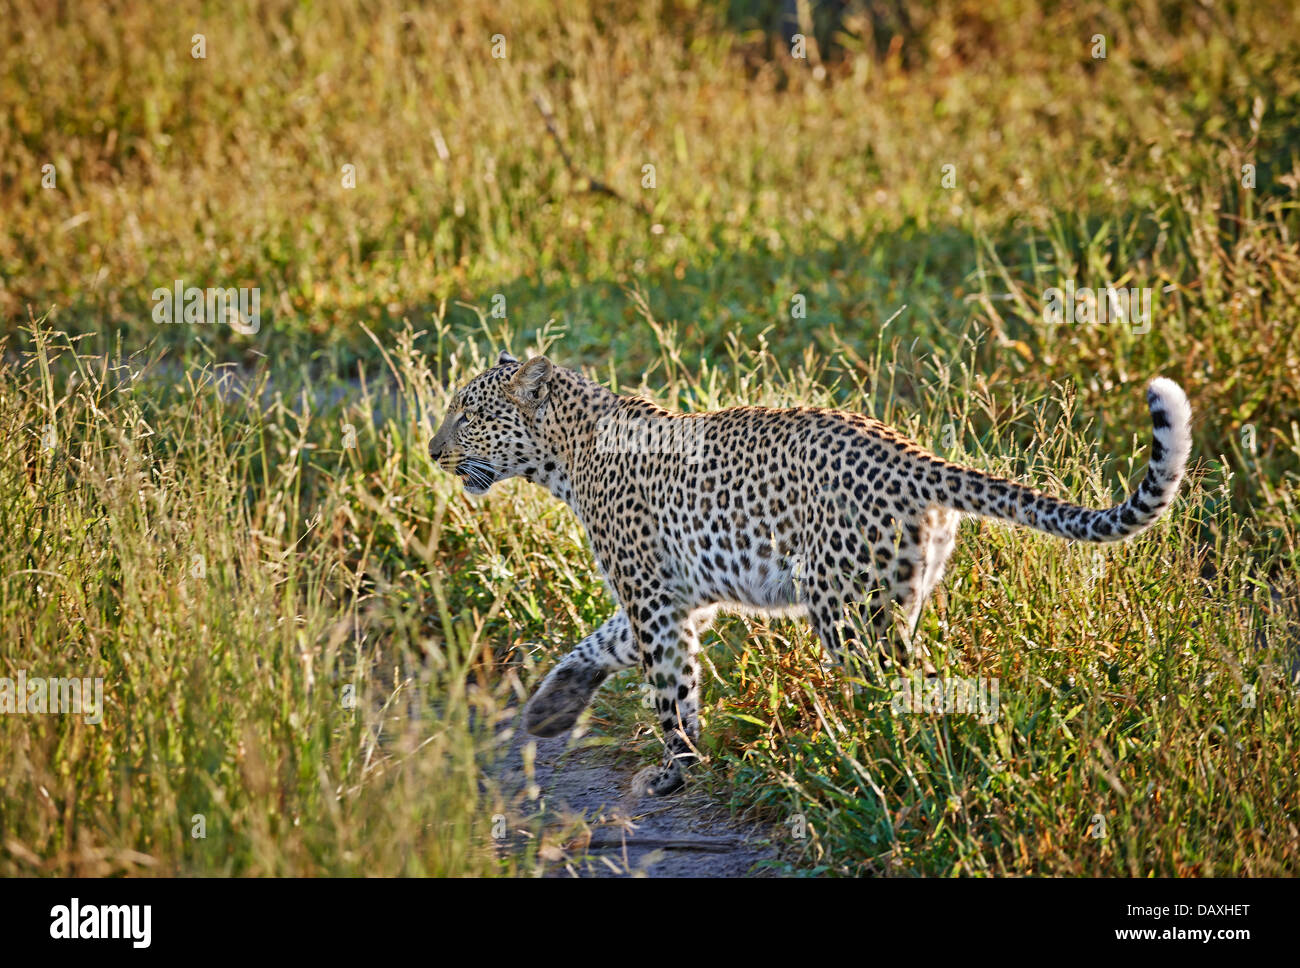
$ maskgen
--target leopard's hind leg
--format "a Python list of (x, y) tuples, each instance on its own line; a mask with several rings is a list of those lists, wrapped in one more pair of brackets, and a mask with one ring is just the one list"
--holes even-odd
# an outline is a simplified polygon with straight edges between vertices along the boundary
[(924, 511), (919, 520), (917, 538), (909, 559), (911, 570), (903, 569), (896, 575), (896, 586), (900, 589), (897, 599), (902, 607), (900, 611), (900, 633), (905, 640), (908, 657), (914, 661), (919, 659), (928, 675), (935, 673), (928, 651), (916, 635), (920, 615), (926, 603), (941, 581), (949, 558), (954, 548), (957, 528), (960, 518), (958, 512), (932, 505)]
[(894, 533), (892, 516), (858, 497), (829, 487), (822, 490), (810, 513), (803, 542), (808, 551), (808, 566), (800, 591), (811, 622), (830, 661), (872, 679), (872, 667), (878, 663), (886, 667), (905, 660), (906, 654), (897, 626), (898, 605), (909, 605), (896, 599), (909, 591), (895, 580), (896, 553), (901, 535)]
[(808, 594), (809, 616), (829, 656), (840, 664), (875, 656), (884, 668), (904, 668), (918, 661), (928, 675), (935, 671), (924, 648), (913, 636), (923, 605), (941, 578), (954, 544), (958, 514), (943, 508), (928, 508), (900, 526), (891, 519), (870, 522), (847, 533), (841, 531), (840, 547), (827, 548), (821, 541)]

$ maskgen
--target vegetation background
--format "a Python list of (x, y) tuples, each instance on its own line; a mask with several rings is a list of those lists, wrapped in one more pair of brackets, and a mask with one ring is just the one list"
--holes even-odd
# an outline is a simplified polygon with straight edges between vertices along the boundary
[[(1156, 373), (1181, 381), (1196, 411), (1193, 469), (1174, 512), (1137, 541), (1098, 550), (984, 522), (964, 523), (946, 586), (919, 629), (950, 674), (1001, 679), (1000, 718), (890, 714), (887, 691), (847, 697), (802, 624), (731, 620), (716, 631), (703, 712), (710, 761), (696, 779), (718, 802), (771, 825), (783, 872), (857, 874), (1294, 875), (1300, 858), (1296, 723), (1300, 437), (1300, 28), (1294, 3), (858, 1), (804, 11), (802, 59), (781, 6), (740, 0), (411, 2), (2, 3), (0, 8), (0, 676), (103, 676), (107, 709), (99, 727), (72, 716), (0, 714), (0, 874), (510, 874), (552, 869), (568, 843), (536, 819), (522, 852), (496, 849), (492, 821), (509, 806), (493, 778), (499, 728), (541, 671), (612, 610), (572, 514), (535, 488), (511, 481), (476, 503), (428, 463), (425, 441), (450, 392), (503, 348), (537, 353), (678, 408), (802, 402), (859, 409), (900, 425), (937, 452), (1095, 506), (1110, 505), (1142, 469), (1149, 426), (1141, 387)], [(1045, 291), (1064, 284), (1152, 288), (1151, 328), (1043, 323)], [(152, 292), (173, 285), (261, 288), (261, 329), (154, 322)], [(631, 675), (607, 685), (578, 744), (613, 744), (648, 762), (659, 748)]]

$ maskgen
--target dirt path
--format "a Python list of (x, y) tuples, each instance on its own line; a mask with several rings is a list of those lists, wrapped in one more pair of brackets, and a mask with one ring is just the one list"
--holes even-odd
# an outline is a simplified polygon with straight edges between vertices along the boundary
[[(638, 796), (631, 790), (635, 768), (608, 747), (572, 745), (567, 735), (551, 739), (534, 738), (517, 729), (496, 777), (511, 806), (503, 849), (521, 851), (525, 842), (521, 830), (540, 831), (539, 862), (545, 876), (582, 876), (717, 877), (772, 876), (768, 868), (755, 868), (759, 862), (777, 858), (771, 831), (758, 824), (738, 822), (697, 786), (668, 797)], [(529, 744), (536, 744), (531, 783), (525, 765)]]

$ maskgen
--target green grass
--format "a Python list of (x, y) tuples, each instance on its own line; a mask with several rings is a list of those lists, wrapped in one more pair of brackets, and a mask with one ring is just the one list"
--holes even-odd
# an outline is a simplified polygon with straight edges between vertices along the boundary
[[(232, 5), (12, 6), (0, 27), (0, 336), (0, 527), (0, 675), (103, 675), (108, 709), (102, 727), (56, 716), (0, 715), (0, 873), (507, 873), (533, 871), (535, 858), (494, 852), (491, 725), (554, 659), (611, 611), (573, 516), (535, 488), (513, 481), (473, 504), (426, 460), (425, 439), (449, 392), (502, 345), (533, 350), (675, 407), (807, 402), (859, 409), (901, 426), (940, 454), (1101, 507), (1140, 473), (1148, 427), (1141, 383), (1161, 372), (1187, 388), (1195, 413), (1193, 467), (1174, 513), (1137, 541), (1100, 551), (986, 523), (964, 523), (944, 591), (922, 616), (920, 631), (951, 675), (999, 678), (1000, 719), (890, 714), (887, 689), (853, 698), (821, 671), (814, 639), (801, 624), (728, 621), (718, 626), (704, 708), (708, 790), (782, 829), (789, 870), (850, 873), (1289, 874), (1297, 871), (1298, 476), (1300, 472), (1300, 171), (1300, 30), (1291, 5), (912, 4), (898, 43), (852, 13), (802, 62), (737, 3), (496, 4), (421, 10), (377, 3)], [(172, 283), (262, 288), (261, 331), (153, 323), (151, 292)], [(1152, 288), (1151, 330), (1043, 323), (1044, 292), (1065, 282)], [(646, 716), (627, 675), (602, 691), (597, 730), (623, 741)], [(542, 94), (577, 165), (625, 200), (579, 192), (532, 100)], [(1108, 36), (1105, 60), (1089, 56), (1094, 33)], [(206, 34), (207, 59), (190, 57), (194, 33)]]

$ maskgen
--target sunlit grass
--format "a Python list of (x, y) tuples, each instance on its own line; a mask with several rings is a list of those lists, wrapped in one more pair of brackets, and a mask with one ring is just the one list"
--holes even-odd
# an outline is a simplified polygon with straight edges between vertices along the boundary
[(102, 725), (86, 725), (80, 717), (17, 714), (0, 717), (6, 765), (0, 784), (6, 842), (0, 863), (5, 871), (90, 874), (145, 871), (254, 874), (483, 872), (495, 869), (488, 832), (492, 811), (478, 789), (481, 743), (470, 729), (471, 708), (489, 722), (502, 690), (472, 686), (484, 644), (471, 609), (450, 611), (443, 567), (456, 548), (444, 535), (450, 482), (429, 480), (420, 419), (430, 400), (427, 372), (403, 351), (401, 409), (353, 393), (349, 403), (321, 408), (319, 388), (306, 384), (295, 399), (268, 388), (265, 370), (246, 385), (221, 387), (210, 367), (179, 376), (143, 359), (80, 359), (67, 338), (39, 329), (0, 383), (3, 459), (3, 674), (103, 677), (106, 706)]

